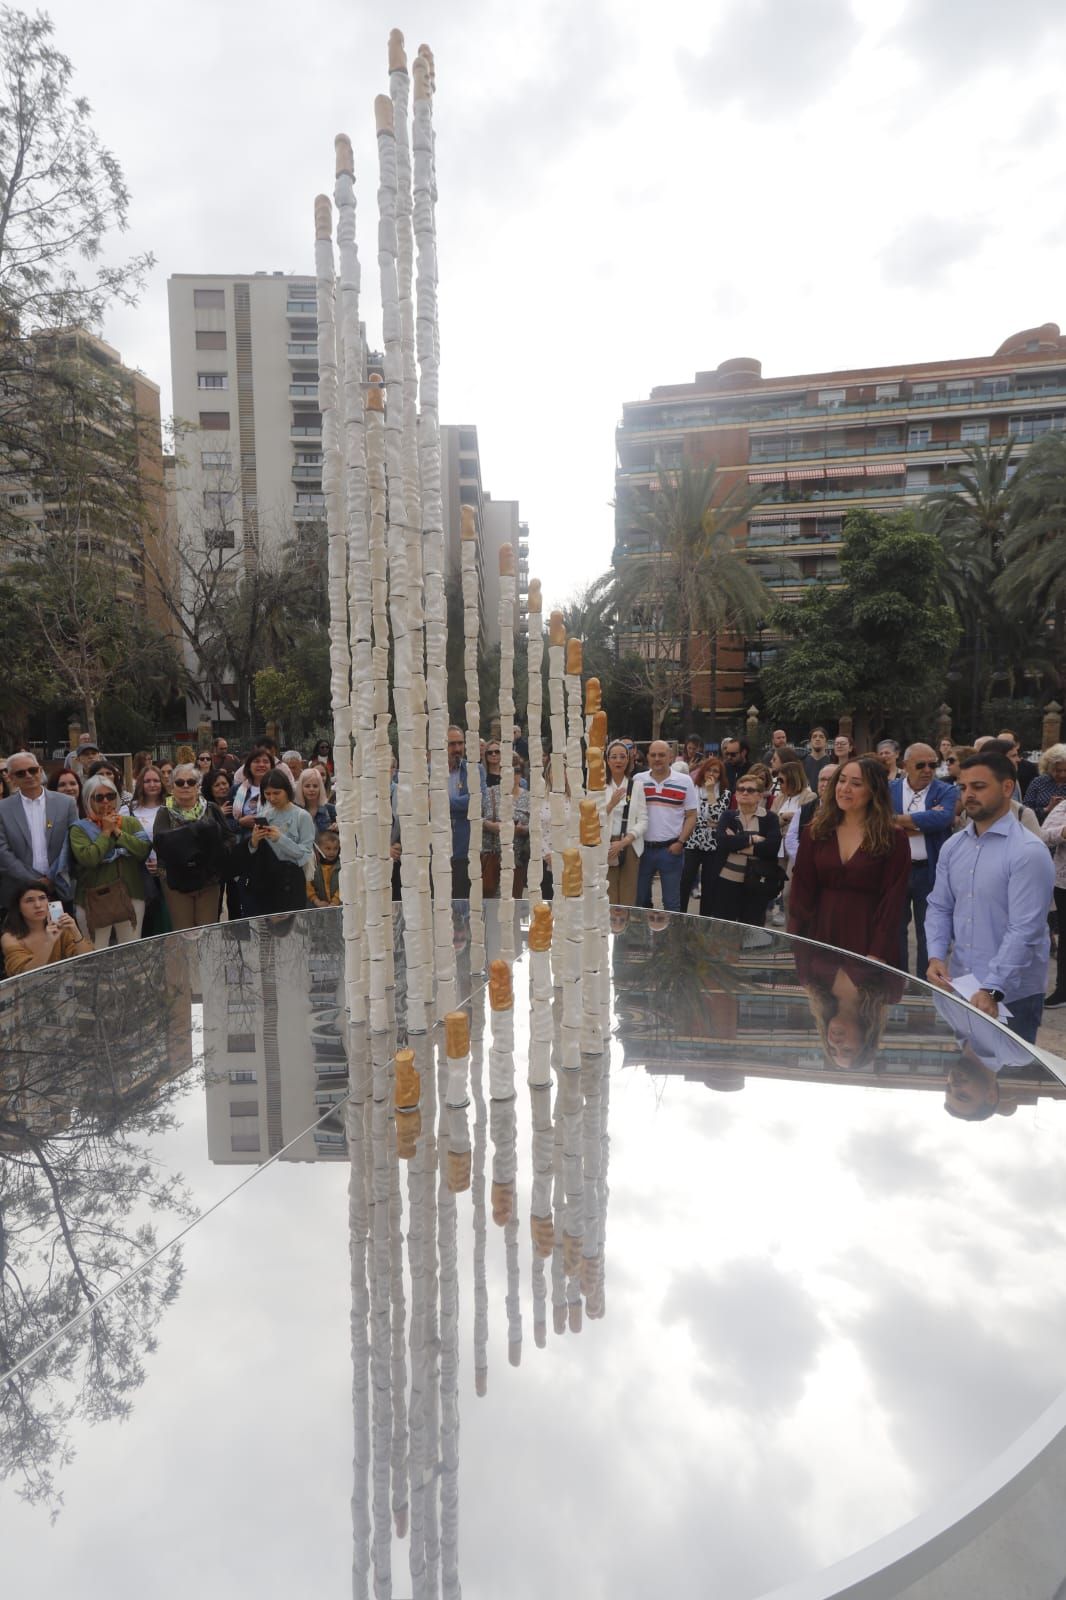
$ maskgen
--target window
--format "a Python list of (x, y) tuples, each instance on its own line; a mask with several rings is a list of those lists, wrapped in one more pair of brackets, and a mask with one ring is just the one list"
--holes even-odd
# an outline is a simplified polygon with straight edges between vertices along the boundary
[(247, 1134), (231, 1134), (231, 1151), (235, 1153), (244, 1152), (258, 1153), (261, 1149), (259, 1133)]
[(257, 1072), (253, 1070), (236, 1070), (229, 1073), (229, 1081), (232, 1084), (245, 1083), (257, 1083)]
[(203, 504), (206, 509), (212, 509), (224, 512), (232, 506), (236, 499), (236, 490), (223, 490), (213, 489), (203, 491)]
[(221, 289), (195, 289), (194, 294), (194, 307), (200, 309), (223, 309), (225, 305), (225, 292)]
[(961, 424), (960, 435), (960, 442), (964, 444), (987, 444), (989, 436), (989, 424), (987, 420), (980, 421), (966, 421)]
[(256, 1046), (254, 1033), (247, 1033), (243, 1034), (228, 1034), (227, 1039), (227, 1050), (231, 1053), (254, 1053)]
[(920, 449), (929, 447), (931, 439), (931, 427), (927, 425), (911, 426), (908, 430), (907, 444), (909, 449)]
[(197, 350), (227, 350), (227, 336), (224, 330), (213, 331), (205, 330), (197, 330), (195, 337)]
[(1066, 413), (1055, 413), (1025, 417), (1013, 416), (1009, 419), (1009, 435), (1020, 442), (1031, 442), (1036, 438), (1052, 431), (1062, 431), (1066, 426)]
[(200, 372), (197, 376), (197, 385), (199, 390), (228, 390), (228, 374), (213, 372)]
[(949, 380), (946, 384), (946, 390), (948, 398), (958, 400), (968, 398), (973, 394), (973, 380), (967, 379), (965, 380)]
[(230, 413), (226, 411), (200, 411), (199, 416), (199, 427), (205, 431), (230, 431)]
[(893, 449), (898, 447), (900, 442), (900, 429), (894, 427), (876, 429), (874, 444), (876, 449)]
[(231, 528), (208, 529), (205, 535), (205, 545), (207, 549), (234, 549), (236, 545), (235, 531)]
[(324, 459), (322, 452), (304, 452), (298, 451), (296, 455), (297, 465), (317, 466), (322, 464)]
[(833, 408), (844, 404), (846, 393), (845, 389), (839, 389), (826, 389), (818, 392), (818, 404)]
[(916, 383), (911, 386), (911, 399), (919, 401), (937, 398), (939, 391), (939, 386), (935, 381), (926, 383)]
[(234, 1100), (229, 1103), (230, 1116), (236, 1118), (259, 1116), (259, 1104), (257, 1100)]
[(900, 386), (898, 382), (877, 385), (875, 391), (875, 398), (878, 400), (893, 400), (898, 399)]
[(930, 483), (930, 473), (928, 468), (908, 468), (906, 476), (906, 486), (908, 490), (915, 488), (928, 488)]
[(206, 451), (201, 453), (201, 466), (205, 469), (229, 468), (232, 463), (231, 453), (227, 451)]

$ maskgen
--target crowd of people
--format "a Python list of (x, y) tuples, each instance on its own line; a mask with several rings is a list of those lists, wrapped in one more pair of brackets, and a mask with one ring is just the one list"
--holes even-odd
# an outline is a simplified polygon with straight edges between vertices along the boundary
[[(780, 728), (756, 760), (745, 738), (728, 735), (714, 751), (694, 734), (675, 752), (667, 742), (616, 738), (607, 747), (608, 885), (612, 905), (652, 907), (656, 880), (663, 909), (706, 916), (758, 926), (767, 924), (907, 972), (912, 934), (918, 975), (944, 987), (958, 986), (988, 1015), (1010, 1014), (1013, 1031), (1032, 1041), (1045, 1007), (1066, 1006), (1066, 940), (1059, 940), (1055, 989), (1044, 994), (1050, 950), (1049, 910), (1066, 915), (1066, 745), (1055, 744), (1031, 763), (1010, 729), (968, 745), (880, 742), (872, 752), (858, 753), (848, 735), (814, 727), (799, 746)], [(5, 971), (16, 972), (114, 942), (229, 918), (339, 904), (338, 845), (331, 750), (321, 743), (307, 759), (262, 737), (238, 761), (221, 737), (207, 750), (180, 749), (174, 762), (138, 752), (128, 793), (119, 770), (85, 737), (47, 779), (40, 759), (23, 750), (0, 762), (0, 883)], [(482, 819), (481, 880), (487, 898), (500, 893), (502, 797), (510, 793), (514, 826), (514, 898), (526, 891), (531, 869), (529, 750), (520, 728), (514, 728), (512, 770), (503, 774), (501, 739), (482, 740), (479, 761), (471, 772), (462, 729), (451, 727), (447, 749), (453, 898), (470, 895), (470, 785), (480, 790)], [(552, 812), (543, 802), (541, 890), (553, 896)], [(394, 765), (391, 844), (394, 898), (399, 898), (403, 843), (396, 814)]]
[(146, 750), (132, 757), (132, 787), (125, 789), (122, 771), (86, 736), (48, 777), (40, 757), (23, 749), (0, 761), (0, 910), (3, 914), (2, 951), (6, 975), (47, 965), (70, 955), (176, 929), (187, 929), (231, 918), (339, 904), (339, 838), (332, 799), (332, 756), (328, 745), (318, 745), (309, 760), (263, 736), (238, 761), (222, 737), (208, 750), (178, 749), (176, 760), (157, 760)]

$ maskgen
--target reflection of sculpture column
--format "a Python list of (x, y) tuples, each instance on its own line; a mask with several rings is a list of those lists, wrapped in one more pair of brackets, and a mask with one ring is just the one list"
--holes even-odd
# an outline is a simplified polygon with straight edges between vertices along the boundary
[(566, 645), (565, 680), (567, 715), (566, 754), (566, 770), (570, 800), (570, 809), (567, 830), (567, 844), (572, 847), (578, 842), (578, 804), (584, 793), (582, 777), (582, 705), (581, 676), (583, 660), (583, 647), (581, 639), (569, 638)]
[(584, 1211), (580, 1269), (580, 1284), (586, 1300), (586, 1307), (590, 1320), (602, 1316), (604, 1304), (603, 1244), (601, 1206), (605, 1202), (603, 1173), (606, 1133), (603, 1099), (603, 1086), (609, 1074), (609, 1062), (602, 1056), (598, 1058), (588, 1057), (583, 1061), (581, 1075), (583, 1102), (582, 1134)]
[(455, 967), (451, 922), (451, 829), (447, 782), (447, 622), (444, 580), (444, 542), (439, 419), (439, 339), (437, 309), (437, 264), (434, 202), (432, 103), (433, 88), (429, 58), (420, 51), (413, 64), (414, 99), (413, 144), (413, 215), (417, 265), (416, 290), (416, 346), (420, 374), (419, 457), (421, 485), (426, 638), (426, 673), (430, 767), (429, 811), (432, 839), (431, 855), (433, 950), (438, 1019), (454, 1007), (456, 1000)]
[(476, 1393), (483, 1396), (487, 1391), (488, 1355), (488, 1294), (486, 1272), (487, 1227), (485, 1193), (485, 1176), (487, 1120), (483, 1080), (484, 1033), (483, 990), (479, 990), (471, 996), (470, 1088), (474, 1106), (474, 1121), (472, 1191), (474, 1247), (474, 1364)]
[(559, 950), (561, 961), (555, 963), (555, 979), (562, 989), (562, 1065), (564, 1070), (577, 1070), (580, 1066), (582, 1027), (582, 976), (583, 954), (582, 869), (580, 855), (577, 848), (562, 851), (562, 908), (563, 914), (562, 939), (553, 939), (553, 957)]
[(499, 922), (504, 956), (511, 961), (514, 957), (513, 897), (514, 861), (513, 738), (515, 709), (513, 696), (514, 658), (515, 560), (513, 547), (505, 542), (499, 549), (499, 577), (500, 683), (499, 694), (501, 761), (500, 818), (500, 842), (501, 858)]
[(446, 1138), (447, 1150), (444, 1181), (440, 1187), (441, 1320), (440, 1339), (441, 1448), (441, 1575), (444, 1594), (458, 1593), (458, 1291), (455, 1195), (470, 1187), (471, 1160), (468, 1121), (469, 1020), (465, 1012), (455, 1011), (445, 1018), (447, 1066), (445, 1096)]
[(350, 1162), (349, 1187), (349, 1238), (352, 1304), (350, 1329), (353, 1373), (353, 1415), (354, 1429), (352, 1514), (353, 1524), (353, 1576), (355, 1593), (366, 1595), (371, 1561), (370, 1483), (371, 1453), (370, 1428), (371, 1405), (370, 1368), (369, 1216), (366, 1132), (366, 1107), (370, 1090), (365, 1029), (358, 1023), (349, 1028), (348, 1044), (352, 1093), (347, 1106), (347, 1128)]
[(540, 900), (543, 869), (542, 809), (545, 795), (542, 747), (542, 671), (543, 651), (541, 583), (531, 578), (528, 591), (527, 634), (527, 705), (530, 800), (530, 854), (526, 897), (534, 904)]
[(438, 1458), (438, 1400), (439, 1372), (436, 1359), (439, 1284), (436, 1181), (437, 1169), (436, 1113), (437, 1105), (435, 1046), (431, 1035), (420, 1035), (413, 1040), (421, 1109), (421, 1126), (409, 1175), (410, 1216), (409, 1249), (412, 1282), (410, 1435), (411, 1439), (411, 1524), (409, 1556), (413, 1595), (435, 1594), (439, 1547), (435, 1470)]
[(504, 1228), (507, 1277), (506, 1303), (509, 1359), (513, 1366), (520, 1364), (522, 1335), (519, 1284), (518, 1243), (518, 1222), (515, 1189), (516, 1156), (515, 1145), (514, 1002), (511, 971), (506, 961), (493, 961), (490, 969), (489, 994), (493, 1028), (493, 1041), (490, 1056), (491, 1127), (494, 1146), (492, 1204), (494, 1221)]
[(553, 933), (553, 920), (551, 903), (541, 901), (533, 906), (529, 935), (531, 988), (529, 1083), (534, 1084), (550, 1083), (550, 1057), (552, 1037), (552, 1000), (553, 992), (550, 956)]
[(376, 1592), (388, 1593), (391, 1582), (391, 1550), (392, 1528), (390, 1488), (390, 1462), (392, 1442), (391, 1300), (390, 1245), (390, 1169), (394, 1164), (389, 1125), (389, 1086), (390, 1043), (389, 1034), (372, 1034), (371, 1169), (370, 1229), (372, 1253), (370, 1308), (371, 1383), (372, 1416), (373, 1556)]
[(481, 880), (482, 816), (480, 783), (477, 778), (480, 759), (480, 718), (478, 648), (480, 623), (478, 575), (476, 562), (478, 530), (475, 508), (464, 505), (461, 509), (461, 547), (464, 642), (466, 744), (465, 748), (468, 772), (470, 838), (469, 851), (470, 898), (472, 911), (481, 905)]

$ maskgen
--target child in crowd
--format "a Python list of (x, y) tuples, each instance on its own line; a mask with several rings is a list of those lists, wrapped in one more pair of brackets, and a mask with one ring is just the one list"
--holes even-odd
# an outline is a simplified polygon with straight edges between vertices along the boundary
[(307, 885), (308, 900), (311, 905), (322, 907), (340, 905), (339, 881), (340, 877), (339, 857), (340, 851), (339, 833), (329, 828), (317, 831), (314, 852), (313, 874)]

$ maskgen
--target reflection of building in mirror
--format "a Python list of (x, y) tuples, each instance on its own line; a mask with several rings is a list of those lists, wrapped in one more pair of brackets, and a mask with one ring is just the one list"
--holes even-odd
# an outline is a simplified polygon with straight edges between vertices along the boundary
[[(958, 1070), (959, 1044), (942, 1011), (968, 1013), (946, 997), (942, 1008), (929, 990), (882, 966), (758, 930), (683, 919), (654, 936), (641, 920), (631, 919), (616, 927), (612, 956), (617, 1033), (627, 1061), (654, 1073), (677, 1074), (720, 1090), (742, 1089), (747, 1078), (796, 1079), (943, 1092), (949, 1072)], [(1015, 1104), (1066, 1096), (1066, 1087), (1010, 1036), (990, 1025), (1008, 1053), (997, 1074)]]
[(254, 1165), (282, 1152), (285, 1160), (347, 1159), (347, 1148), (341, 1109), (347, 1096), (348, 1069), (343, 1008), (343, 955), (339, 919), (326, 910), (313, 913), (221, 925), (200, 961), (214, 960), (215, 971), (204, 973), (203, 1051), (205, 1064), (208, 1153), (213, 1163)]

